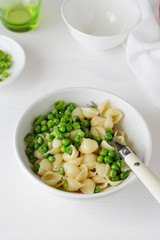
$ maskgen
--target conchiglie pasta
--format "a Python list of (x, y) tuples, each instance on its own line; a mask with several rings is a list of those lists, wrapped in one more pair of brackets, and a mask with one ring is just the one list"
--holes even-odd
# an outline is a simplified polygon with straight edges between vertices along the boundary
[(72, 148), (72, 153), (71, 154), (65, 153), (63, 155), (63, 159), (66, 161), (72, 160), (78, 157), (79, 153), (76, 148), (72, 145), (69, 146)]
[(109, 128), (113, 128), (114, 125), (112, 116), (108, 115), (107, 115), (105, 119), (104, 126), (105, 129)]
[(57, 171), (60, 166), (61, 166), (63, 159), (63, 154), (61, 153), (57, 154), (55, 154), (54, 157), (55, 157), (55, 161), (53, 163), (53, 171)]
[(91, 139), (86, 139), (84, 137), (79, 148), (79, 150), (81, 153), (85, 153), (88, 154), (92, 153), (96, 151), (98, 147), (98, 144), (95, 140)]
[(65, 172), (67, 176), (68, 177), (74, 179), (79, 175), (80, 171), (78, 167), (74, 165), (70, 164), (65, 164), (64, 166)]
[(93, 108), (81, 108), (84, 116), (89, 119), (91, 119), (99, 114), (99, 111), (97, 109)]
[(34, 153), (34, 155), (37, 159), (42, 160), (44, 158), (42, 153), (41, 153), (37, 150), (35, 150)]
[(100, 177), (104, 177), (109, 175), (110, 167), (110, 165), (109, 164), (101, 163), (102, 164), (98, 163), (97, 162), (96, 168), (96, 172)]
[(72, 191), (70, 192), (77, 191), (83, 186), (83, 184), (76, 180), (71, 178), (67, 178), (65, 179), (69, 182), (68, 183), (67, 191)]
[(106, 140), (103, 140), (101, 143), (101, 148), (106, 148), (108, 150), (114, 150), (114, 147), (109, 144), (108, 144)]
[(83, 157), (83, 164), (85, 164), (89, 170), (93, 170), (96, 166), (97, 163), (96, 158), (97, 160), (97, 155), (96, 155), (92, 153), (93, 154), (85, 154)]
[(46, 184), (51, 186), (55, 186), (58, 180), (59, 181), (61, 179), (61, 175), (57, 173), (50, 171), (49, 171), (45, 173), (41, 178), (42, 181), (46, 183)]
[(85, 193), (86, 194), (93, 194), (94, 192), (95, 186), (95, 182), (91, 179), (88, 178), (86, 179), (82, 182), (83, 186), (80, 188), (81, 192)]
[(113, 121), (114, 124), (118, 123), (122, 117), (122, 113), (118, 110), (114, 108), (110, 108), (106, 111), (105, 116), (107, 116), (107, 115), (112, 117)]
[(104, 127), (105, 118), (104, 117), (96, 116), (97, 117), (93, 117), (91, 120), (91, 126), (93, 127), (97, 126)]
[(110, 108), (110, 105), (108, 100), (105, 100), (98, 105), (98, 110), (100, 114), (100, 116), (104, 116), (105, 112)]
[(75, 116), (79, 116), (80, 118), (80, 120), (84, 120), (85, 118), (83, 113), (81, 107), (77, 107), (72, 111), (71, 115), (72, 117)]
[(81, 167), (79, 167), (80, 171), (76, 178), (76, 180), (80, 181), (80, 182), (85, 180), (88, 176), (88, 169), (86, 165), (81, 165)]
[(52, 163), (47, 160), (49, 159), (42, 159), (40, 163), (39, 162), (40, 167), (38, 173), (38, 175), (42, 176), (42, 175), (48, 171), (52, 171), (53, 167), (53, 164)]

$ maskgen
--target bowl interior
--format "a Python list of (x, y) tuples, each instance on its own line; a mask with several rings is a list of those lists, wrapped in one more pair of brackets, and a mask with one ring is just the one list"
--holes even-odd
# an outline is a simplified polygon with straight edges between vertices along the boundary
[(10, 76), (4, 80), (5, 81), (0, 82), (0, 88), (5, 86), (12, 82), (12, 81), (16, 80), (22, 71), (25, 64), (25, 54), (23, 49), (17, 42), (10, 38), (4, 36), (0, 36), (0, 49), (10, 54), (11, 54), (12, 58), (12, 65), (10, 69), (8, 69), (8, 71), (10, 74)]
[(145, 122), (139, 113), (132, 107), (127, 103), (118, 97), (107, 92), (95, 89), (85, 88), (70, 88), (68, 89), (64, 89), (51, 93), (40, 99), (34, 103), (24, 112), (19, 121), (16, 128), (14, 141), (15, 147), (15, 151), (20, 164), (30, 177), (35, 180), (39, 182), (42, 186), (51, 191), (65, 196), (72, 197), (80, 198), (97, 197), (110, 194), (111, 193), (121, 189), (127, 185), (135, 179), (135, 175), (131, 174), (123, 183), (118, 186), (114, 188), (109, 188), (102, 192), (98, 194), (89, 195), (74, 193), (70, 193), (57, 190), (41, 182), (31, 169), (30, 164), (26, 155), (25, 152), (24, 136), (32, 129), (32, 123), (35, 118), (40, 114), (47, 114), (53, 107), (53, 103), (58, 100), (63, 100), (67, 102), (75, 102), (77, 105), (84, 106), (92, 101), (97, 104), (104, 100), (108, 99), (112, 107), (114, 107), (122, 111), (123, 115), (121, 122), (117, 127), (119, 130), (123, 130), (127, 136), (127, 141), (128, 145), (132, 148), (140, 159), (146, 164), (148, 163), (150, 158), (151, 152), (151, 138), (150, 133), (147, 126)]
[(135, 1), (129, 0), (118, 0), (120, 1), (114, 0), (66, 0), (62, 7), (62, 15), (64, 19), (69, 25), (78, 30), (84, 33), (97, 36), (110, 36), (120, 34), (124, 32), (129, 31), (137, 22), (139, 18), (140, 13), (139, 12), (139, 8)]

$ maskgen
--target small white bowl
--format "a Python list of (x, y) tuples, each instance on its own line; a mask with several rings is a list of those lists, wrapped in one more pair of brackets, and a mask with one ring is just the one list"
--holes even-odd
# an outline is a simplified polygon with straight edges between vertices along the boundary
[(88, 88), (67, 88), (52, 92), (47, 94), (43, 97), (39, 99), (26, 109), (20, 118), (17, 124), (14, 135), (14, 148), (17, 159), (26, 174), (35, 182), (51, 193), (59, 195), (63, 197), (78, 198), (78, 199), (85, 198), (95, 198), (105, 196), (107, 196), (124, 188), (134, 181), (136, 179), (135, 175), (131, 172), (126, 180), (123, 181), (119, 186), (113, 187), (108, 188), (100, 193), (88, 195), (89, 194), (73, 193), (69, 192), (61, 191), (49, 186), (42, 182), (38, 176), (32, 171), (28, 158), (25, 153), (25, 148), (24, 137), (27, 133), (31, 131), (33, 121), (38, 115), (43, 114), (47, 114), (53, 107), (53, 103), (58, 100), (63, 100), (67, 102), (75, 102), (77, 105), (84, 106), (92, 101), (98, 104), (102, 101), (108, 99), (112, 107), (119, 109), (124, 115), (122, 120), (117, 129), (123, 130), (127, 134), (127, 138), (129, 145), (135, 152), (138, 157), (147, 165), (150, 159), (151, 154), (152, 144), (151, 135), (146, 123), (140, 114), (130, 105), (126, 102), (120, 98), (108, 92), (96, 89)]
[(73, 37), (80, 43), (86, 47), (98, 50), (104, 50), (112, 48), (117, 46), (123, 42), (126, 38), (131, 29), (136, 25), (140, 18), (140, 11), (139, 7), (134, 0), (72, 0), (65, 0), (62, 5), (61, 9), (61, 13), (62, 17), (68, 28)]
[(4, 51), (5, 52), (9, 53), (12, 57), (12, 64), (11, 68), (6, 71), (10, 73), (10, 76), (7, 78), (3, 80), (5, 81), (0, 82), (0, 88), (5, 86), (9, 84), (18, 78), (24, 67), (25, 63), (25, 54), (23, 48), (14, 40), (5, 36), (0, 35), (0, 49)]

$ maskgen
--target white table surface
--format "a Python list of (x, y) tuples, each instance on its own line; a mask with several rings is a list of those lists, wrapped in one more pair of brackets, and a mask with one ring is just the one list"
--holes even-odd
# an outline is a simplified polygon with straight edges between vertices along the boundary
[(71, 36), (61, 18), (60, 11), (61, 0), (47, 0), (42, 2), (42, 7), (38, 26), (32, 31), (25, 33), (15, 33), (8, 30), (0, 23), (0, 34), (10, 37), (19, 42), (25, 51), (27, 59), (25, 69), (19, 78), (13, 83), (5, 87), (0, 89), (0, 194), (0, 240), (36, 240), (53, 239), (57, 240), (62, 239), (68, 240), (73, 239), (81, 240), (82, 239), (92, 240), (103, 239), (128, 239), (132, 240), (139, 239), (152, 240), (160, 240), (160, 206), (145, 188), (139, 180), (117, 193), (107, 197), (94, 200), (78, 200), (64, 199), (47, 192), (29, 179), (25, 174), (17, 163), (13, 149), (13, 133), (16, 123), (24, 109), (28, 107), (32, 102), (46, 93), (59, 88), (78, 86), (97, 87), (114, 93), (126, 100), (140, 112), (147, 122), (151, 131), (153, 142), (153, 148), (151, 160), (149, 164), (150, 169), (160, 178), (160, 109), (154, 106), (148, 91), (136, 77), (128, 67), (125, 58), (125, 52), (122, 46), (116, 48), (105, 52), (97, 52), (82, 48)]

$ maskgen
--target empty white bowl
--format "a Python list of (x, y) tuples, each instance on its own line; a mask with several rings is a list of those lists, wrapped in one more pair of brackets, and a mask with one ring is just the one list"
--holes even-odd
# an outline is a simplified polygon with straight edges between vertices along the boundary
[(140, 12), (139, 7), (134, 0), (73, 0), (65, 0), (62, 5), (61, 9), (61, 13), (62, 17), (68, 28), (73, 37), (79, 42), (86, 47), (98, 50), (104, 50), (112, 48), (122, 43), (126, 38), (131, 29), (136, 25), (140, 18)]
[(127, 137), (127, 141), (129, 145), (135, 152), (138, 157), (146, 164), (149, 162), (151, 154), (152, 144), (151, 135), (146, 123), (139, 113), (130, 105), (126, 102), (120, 98), (108, 92), (96, 89), (88, 88), (67, 88), (52, 92), (47, 94), (43, 97), (39, 99), (26, 109), (18, 121), (15, 131), (14, 138), (14, 147), (17, 159), (26, 174), (35, 182), (48, 191), (54, 194), (57, 194), (63, 197), (68, 197), (81, 199), (82, 198), (95, 198), (105, 196), (107, 196), (124, 188), (136, 179), (135, 175), (131, 172), (128, 177), (119, 185), (115, 187), (110, 187), (99, 193), (90, 195), (88, 194), (76, 193), (61, 191), (49, 186), (42, 182), (38, 176), (32, 171), (28, 158), (25, 153), (26, 146), (24, 142), (24, 136), (32, 130), (32, 125), (33, 121), (38, 115), (43, 114), (47, 114), (53, 107), (53, 103), (58, 100), (63, 100), (67, 102), (75, 102), (77, 105), (84, 106), (92, 101), (98, 104), (104, 100), (108, 99), (112, 107), (119, 109), (123, 114), (123, 118), (117, 128), (122, 130), (126, 133)]
[(9, 84), (18, 78), (22, 71), (25, 65), (25, 61), (26, 59), (24, 51), (22, 47), (14, 40), (5, 36), (0, 35), (0, 49), (8, 53), (12, 56), (12, 64), (11, 68), (6, 71), (10, 73), (10, 76), (1, 82), (0, 83), (0, 88), (5, 86)]

